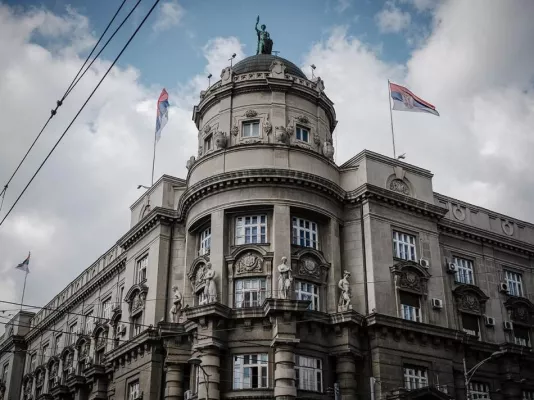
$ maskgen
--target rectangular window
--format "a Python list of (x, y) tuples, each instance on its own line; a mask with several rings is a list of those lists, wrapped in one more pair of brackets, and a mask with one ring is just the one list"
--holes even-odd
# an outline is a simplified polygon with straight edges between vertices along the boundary
[(305, 142), (309, 142), (309, 129), (300, 126), (296, 126), (296, 138), (297, 140)]
[(75, 323), (69, 326), (68, 345), (70, 345), (74, 343), (76, 339), (77, 329), (77, 323)]
[(315, 249), (319, 249), (318, 242), (318, 226), (315, 222), (300, 218), (294, 217), (292, 219), (292, 242), (293, 244), (305, 247), (310, 247)]
[(469, 396), (470, 400), (490, 399), (490, 392), (489, 385), (485, 383), (477, 382), (470, 382), (469, 385)]
[(422, 367), (414, 366), (404, 366), (404, 374), (405, 388), (408, 390), (412, 390), (422, 388), (428, 386), (428, 382), (427, 369)]
[(41, 364), (45, 364), (50, 356), (50, 347), (48, 343), (44, 345), (43, 345), (41, 350), (42, 354), (41, 359)]
[(60, 349), (62, 337), (62, 334), (60, 334), (55, 337), (54, 348), (54, 355), (57, 356), (60, 354)]
[(235, 244), (238, 245), (253, 243), (267, 243), (267, 215), (253, 215), (251, 216), (236, 217), (236, 231)]
[(323, 392), (322, 383), (322, 360), (317, 358), (295, 355), (295, 367), (297, 386), (300, 390), (304, 390), (320, 392)]
[(128, 399), (131, 400), (135, 400), (140, 398), (140, 390), (139, 381), (135, 381), (128, 384)]
[(208, 227), (208, 228), (202, 231), (200, 235), (200, 246), (199, 255), (203, 255), (208, 254), (211, 246), (211, 227)]
[(233, 389), (268, 388), (268, 356), (265, 352), (261, 354), (237, 355), (234, 356), (234, 366)]
[(453, 263), (456, 265), (455, 280), (457, 282), (465, 284), (474, 284), (473, 265), (473, 261), (465, 259), (456, 257), (453, 258)]
[(401, 314), (403, 319), (417, 322), (421, 322), (420, 299), (418, 295), (402, 291), (400, 292)]
[(529, 329), (526, 327), (520, 326), (514, 323), (513, 328), (513, 335), (514, 343), (521, 346), (531, 347), (530, 344), (530, 338)]
[(468, 334), (474, 336), (478, 338), (480, 338), (479, 318), (477, 316), (465, 313), (462, 313), (462, 330)]
[(259, 121), (248, 121), (243, 123), (243, 127), (242, 136), (245, 137), (259, 137), (259, 129), (260, 125)]
[(266, 288), (266, 278), (250, 278), (248, 279), (240, 279), (235, 281), (235, 308), (257, 307), (261, 306), (265, 298)]
[(204, 138), (204, 154), (205, 154), (213, 148), (213, 135), (209, 135), (205, 140)]
[(93, 311), (92, 311), (85, 315), (85, 322), (84, 333), (88, 335), (92, 334), (94, 323)]
[(135, 336), (139, 335), (142, 331), (142, 314), (140, 314), (138, 315), (132, 319), (133, 329), (133, 336)]
[(394, 257), (399, 258), (405, 260), (416, 261), (416, 248), (415, 244), (416, 240), (415, 236), (403, 233), (397, 231), (393, 231), (393, 237)]
[(148, 258), (148, 254), (147, 254), (137, 261), (136, 266), (136, 283), (140, 283), (146, 281), (147, 276)]
[(534, 400), (534, 391), (530, 391), (524, 390), (522, 392), (522, 400)]
[(33, 372), (35, 369), (37, 365), (37, 353), (35, 353), (31, 355), (30, 364), (30, 371), (28, 372)]
[(102, 302), (101, 307), (101, 314), (102, 318), (107, 319), (109, 320), (111, 317), (112, 306), (111, 297), (109, 297)]
[(312, 301), (308, 309), (318, 311), (320, 310), (319, 301), (319, 289), (318, 285), (301, 281), (297, 281), (295, 286), (296, 300), (307, 300)]
[(523, 276), (519, 273), (506, 270), (504, 272), (505, 276), (505, 280), (508, 286), (508, 294), (512, 296), (516, 296), (521, 297), (523, 296), (522, 277)]

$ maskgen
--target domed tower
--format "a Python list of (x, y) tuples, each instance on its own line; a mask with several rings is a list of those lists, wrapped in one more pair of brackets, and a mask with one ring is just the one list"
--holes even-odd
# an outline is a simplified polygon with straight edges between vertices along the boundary
[[(200, 95), (200, 102), (193, 110), (193, 119), (198, 129), (198, 155), (188, 161), (187, 188), (181, 197), (178, 207), (186, 234), (184, 298), (191, 307), (186, 312), (187, 320), (198, 323), (198, 335), (193, 346), (209, 377), (199, 372), (199, 398), (217, 399), (227, 396), (296, 399), (298, 390), (316, 391), (319, 397), (326, 387), (333, 387), (335, 381), (325, 372), (337, 366), (350, 372), (355, 369), (353, 356), (339, 362), (328, 355), (334, 350), (331, 344), (324, 344), (325, 313), (353, 313), (350, 301), (338, 303), (342, 276), (341, 266), (340, 223), (343, 219), (343, 190), (340, 185), (340, 172), (333, 160), (332, 136), (337, 121), (332, 101), (324, 93), (324, 82), (319, 78), (309, 80), (299, 67), (286, 59), (261, 52), (266, 48), (258, 44), (259, 53), (221, 70), (221, 79)], [(297, 320), (310, 310), (317, 320), (307, 330), (297, 329)], [(335, 345), (348, 348), (350, 339), (345, 337)], [(351, 379), (346, 378), (346, 394), (350, 392)]]

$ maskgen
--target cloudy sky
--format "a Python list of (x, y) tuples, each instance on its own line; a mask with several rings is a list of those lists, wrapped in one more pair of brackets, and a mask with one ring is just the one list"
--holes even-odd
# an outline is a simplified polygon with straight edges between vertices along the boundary
[[(171, 103), (170, 120), (159, 143), (155, 175), (167, 174), (185, 177), (185, 160), (196, 153), (196, 129), (191, 119), (192, 109), (211, 72), (216, 78), (234, 51), (239, 59), (255, 53), (254, 20), (259, 13), (275, 41), (274, 47), (309, 74), (312, 62), (325, 82), (327, 95), (335, 102), (339, 123), (334, 134), (338, 164), (365, 148), (391, 156), (387, 79), (406, 85), (422, 98), (436, 105), (442, 117), (408, 113), (394, 113), (398, 154), (406, 152), (406, 161), (433, 171), (436, 191), (525, 220), (534, 221), (534, 179), (528, 168), (534, 149), (534, 101), (533, 82), (534, 3), (530, 0), (374, 0), (224, 1), (162, 0), (160, 5), (64, 139), (0, 230), (0, 300), (20, 301), (24, 273), (12, 269), (32, 250), (31, 273), (28, 279), (25, 303), (42, 305), (115, 243), (129, 227), (129, 207), (140, 194), (136, 184), (149, 184), (154, 124), (155, 102), (162, 87), (169, 89)], [(0, 185), (4, 184), (36, 135), (121, 0), (87, 2), (82, 0), (0, 1)], [(28, 180), (152, 3), (144, 0), (121, 35), (73, 91), (10, 186), (0, 216), (4, 215)], [(132, 8), (135, 1), (127, 0), (124, 12)], [(14, 308), (0, 304), (0, 310)]]

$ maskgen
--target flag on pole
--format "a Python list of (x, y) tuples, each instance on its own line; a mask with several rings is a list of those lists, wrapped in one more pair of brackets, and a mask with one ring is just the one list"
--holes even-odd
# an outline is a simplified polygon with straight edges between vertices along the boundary
[(415, 112), (422, 112), (429, 113), (438, 116), (440, 115), (434, 106), (418, 97), (405, 87), (389, 82), (391, 99), (393, 99), (393, 110)]
[(168, 110), (169, 104), (168, 99), (168, 95), (167, 90), (163, 89), (159, 97), (157, 105), (157, 109), (156, 132), (156, 141), (160, 141), (159, 140), (161, 136), (161, 132), (168, 121)]
[(21, 263), (14, 268), (27, 272), (25, 273), (29, 273), (29, 269), (30, 253), (29, 253), (26, 259)]

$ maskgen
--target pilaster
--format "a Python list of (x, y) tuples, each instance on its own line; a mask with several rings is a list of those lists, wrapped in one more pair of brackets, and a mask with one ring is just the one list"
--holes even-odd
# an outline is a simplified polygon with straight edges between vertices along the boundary
[(226, 237), (225, 220), (224, 210), (213, 211), (211, 215), (211, 236), (210, 261), (212, 265), (212, 269), (215, 273), (215, 282), (217, 289), (217, 301), (223, 304), (227, 301), (227, 292), (226, 277), (224, 265), (225, 260), (224, 253), (224, 238)]
[(220, 379), (220, 356), (219, 349), (215, 346), (203, 348), (199, 356), (202, 362), (201, 365), (205, 372), (205, 374), (200, 367), (198, 371), (199, 377), (198, 400), (206, 399), (207, 400), (216, 400), (220, 399), (220, 393), (219, 389)]
[(183, 396), (184, 364), (170, 362), (166, 362), (165, 392), (164, 397), (165, 400), (182, 400)]
[(356, 400), (357, 387), (356, 366), (356, 361), (354, 355), (351, 353), (346, 353), (336, 356), (336, 372), (340, 390), (340, 400)]
[(276, 266), (280, 264), (282, 257), (287, 257), (289, 261), (291, 258), (291, 234), (292, 230), (291, 225), (291, 211), (288, 205), (278, 204), (274, 206), (273, 215), (273, 225), (270, 233), (274, 247), (273, 275), (272, 282), (272, 288), (273, 298), (279, 298), (278, 293), (278, 281), (279, 273)]

